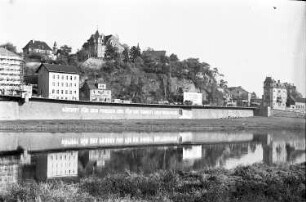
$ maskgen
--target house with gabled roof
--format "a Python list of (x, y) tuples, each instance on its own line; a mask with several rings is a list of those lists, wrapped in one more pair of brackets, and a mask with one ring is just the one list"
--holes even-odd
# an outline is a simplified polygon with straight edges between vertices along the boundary
[(31, 40), (30, 40), (23, 49), (23, 53), (26, 57), (27, 56), (35, 54), (45, 56), (49, 58), (54, 59), (55, 55), (54, 57), (53, 51), (48, 45), (47, 43), (43, 41)]
[(79, 72), (77, 68), (73, 66), (63, 65), (59, 65), (42, 63), (35, 72), (38, 74), (38, 95), (42, 97), (53, 99), (70, 100), (79, 100)]
[(99, 102), (111, 102), (112, 100), (111, 94), (111, 90), (106, 89), (106, 84), (101, 82), (90, 81), (86, 80), (83, 85), (80, 89), (80, 100), (90, 101)]

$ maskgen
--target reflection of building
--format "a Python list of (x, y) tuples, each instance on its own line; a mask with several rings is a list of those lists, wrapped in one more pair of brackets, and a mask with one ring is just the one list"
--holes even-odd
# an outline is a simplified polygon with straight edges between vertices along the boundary
[(85, 100), (103, 102), (111, 102), (111, 90), (107, 90), (106, 88), (106, 84), (101, 83), (97, 83), (89, 81), (85, 81), (85, 82), (80, 90), (80, 100)]
[(108, 160), (110, 160), (110, 151), (109, 149), (106, 149), (102, 150), (90, 150), (89, 153), (89, 161), (96, 161), (96, 163), (97, 167), (101, 167), (105, 166), (105, 162)]
[(37, 156), (36, 167), (36, 175), (37, 179), (42, 180), (51, 179), (49, 178), (68, 177), (76, 177), (78, 173), (78, 152), (76, 151), (68, 151), (70, 152), (51, 153), (39, 155)]
[(305, 139), (303, 140), (296, 140), (284, 141), (286, 140), (278, 141), (273, 141), (273, 140), (266, 145), (264, 145), (264, 157), (263, 159), (265, 163), (269, 165), (275, 163), (286, 163), (284, 162), (294, 163), (298, 157), (302, 156), (305, 152)]
[(287, 93), (286, 87), (284, 83), (280, 83), (280, 80), (277, 81), (277, 82), (270, 77), (266, 77), (265, 81), (264, 82), (264, 86), (263, 105), (265, 107), (270, 107), (273, 109), (279, 109), (284, 110), (286, 109)]
[(77, 100), (79, 99), (79, 77), (78, 70), (73, 66), (46, 64), (45, 63), (40, 65), (36, 72), (38, 73), (38, 95), (48, 98), (54, 99)]
[(18, 182), (19, 174), (20, 176), (19, 169), (19, 158), (15, 156), (3, 156), (5, 157), (0, 157), (0, 194), (2, 191), (6, 191), (9, 186), (13, 184)]
[(24, 63), (22, 58), (16, 54), (7, 50), (4, 48), (0, 47), (0, 94), (11, 95), (15, 95), (19, 93), (21, 89), (22, 80), (23, 76), (23, 63)]

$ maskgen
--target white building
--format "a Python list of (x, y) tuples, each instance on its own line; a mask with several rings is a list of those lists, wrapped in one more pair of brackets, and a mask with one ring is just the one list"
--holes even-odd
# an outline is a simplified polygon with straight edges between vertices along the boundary
[(111, 94), (111, 90), (107, 90), (106, 88), (106, 84), (104, 83), (97, 83), (90, 81), (85, 81), (85, 82), (80, 90), (80, 99), (83, 100), (99, 102), (111, 102), (111, 98), (112, 98)]
[(36, 72), (38, 73), (38, 95), (44, 97), (53, 99), (70, 100), (79, 100), (79, 75), (77, 69), (73, 66), (58, 65), (48, 64), (41, 64), (38, 68)]
[(202, 100), (203, 98), (201, 97), (203, 97), (202, 93), (188, 92), (184, 92), (183, 96), (184, 102), (187, 101), (191, 101), (192, 103), (192, 105), (201, 105), (203, 104)]
[(0, 47), (0, 94), (9, 95), (16, 95), (20, 93), (23, 75), (23, 65), (24, 63), (22, 58), (18, 55), (5, 49), (5, 48)]

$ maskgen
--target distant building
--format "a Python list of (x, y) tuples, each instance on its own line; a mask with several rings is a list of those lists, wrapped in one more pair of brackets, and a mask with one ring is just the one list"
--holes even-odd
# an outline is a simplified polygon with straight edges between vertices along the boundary
[(84, 100), (100, 102), (111, 102), (112, 98), (111, 94), (111, 90), (107, 90), (106, 88), (106, 84), (105, 83), (101, 83), (90, 81), (85, 81), (83, 85), (80, 90), (80, 100)]
[(280, 80), (276, 81), (274, 80), (270, 77), (266, 77), (265, 81), (264, 82), (264, 86), (263, 105), (265, 107), (270, 107), (273, 109), (279, 109), (284, 110), (286, 109), (287, 95), (287, 90), (285, 84), (280, 82)]
[(191, 104), (194, 105), (203, 105), (203, 97), (202, 93), (190, 92), (184, 92), (183, 95), (183, 99), (184, 103), (187, 101), (191, 101)]
[(251, 93), (250, 93), (244, 89), (240, 86), (236, 87), (229, 87), (228, 90), (229, 95), (230, 93), (231, 101), (232, 103), (236, 103), (236, 106), (243, 106), (245, 107), (250, 106), (251, 100)]
[(38, 68), (36, 72), (38, 75), (38, 95), (44, 97), (53, 99), (70, 100), (79, 100), (79, 76), (78, 71), (75, 66), (56, 65), (52, 64), (48, 64), (42, 63)]
[(50, 59), (55, 59), (55, 57), (53, 53), (53, 50), (50, 48), (46, 42), (34, 40), (30, 40), (27, 44), (23, 49), (23, 52), (24, 56), (37, 55), (39, 55), (44, 56)]
[(0, 47), (0, 94), (9, 95), (16, 95), (20, 93), (23, 77), (23, 66), (24, 62), (22, 58), (18, 55), (5, 49), (5, 48)]
[(299, 98), (295, 99), (291, 97), (290, 101), (291, 99), (291, 102), (290, 109), (294, 111), (303, 112), (301, 113), (306, 113), (306, 98)]
[(143, 55), (145, 56), (149, 56), (150, 57), (155, 61), (161, 61), (159, 60), (163, 57), (165, 57), (166, 53), (166, 51), (160, 51), (150, 50), (146, 50), (148, 51), (143, 51)]
[(98, 30), (97, 30), (95, 34), (92, 34), (90, 38), (83, 44), (82, 49), (86, 51), (87, 53), (87, 58), (89, 58), (91, 57), (103, 59), (104, 58), (107, 44), (111, 44), (112, 46), (117, 48), (119, 53), (121, 53), (124, 49), (124, 47), (120, 44), (119, 39), (119, 38), (113, 35), (106, 35), (100, 34)]

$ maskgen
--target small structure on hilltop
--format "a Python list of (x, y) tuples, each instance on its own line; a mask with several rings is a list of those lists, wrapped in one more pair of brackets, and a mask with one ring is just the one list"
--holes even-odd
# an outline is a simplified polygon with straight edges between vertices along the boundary
[(266, 78), (264, 82), (264, 88), (263, 103), (263, 107), (270, 107), (273, 109), (277, 109), (284, 110), (286, 109), (287, 95), (287, 91), (286, 86), (285, 84), (280, 82), (280, 80), (276, 81), (270, 77), (266, 77)]
[(106, 45), (111, 44), (114, 48), (115, 46), (120, 54), (124, 49), (124, 47), (120, 44), (119, 39), (119, 37), (112, 35), (108, 35), (100, 34), (98, 30), (97, 30), (95, 34), (92, 34), (90, 38), (83, 44), (82, 49), (85, 53), (82, 57), (86, 57), (81, 59), (84, 60), (85, 60), (92, 57), (102, 59), (104, 59), (106, 49)]
[(46, 59), (50, 59), (54, 60), (55, 58), (55, 56), (53, 50), (49, 47), (47, 43), (43, 41), (32, 40), (31, 39), (23, 49), (23, 53), (25, 57), (38, 57), (36, 56), (45, 57)]
[(38, 95), (44, 97), (53, 99), (70, 100), (79, 100), (79, 73), (75, 66), (58, 65), (42, 63), (38, 68), (36, 72), (38, 75)]
[(80, 90), (80, 100), (84, 100), (98, 102), (111, 102), (111, 98), (112, 98), (111, 94), (111, 90), (107, 90), (106, 88), (106, 84), (92, 81), (85, 81), (83, 85)]

